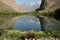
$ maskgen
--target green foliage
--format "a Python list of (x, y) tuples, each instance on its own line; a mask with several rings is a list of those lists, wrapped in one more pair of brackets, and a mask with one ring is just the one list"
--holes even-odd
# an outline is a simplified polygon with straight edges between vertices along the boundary
[(53, 36), (55, 36), (59, 38), (60, 38), (60, 32), (59, 31), (56, 31), (52, 32)]
[(44, 16), (48, 17), (53, 18), (54, 14), (54, 12), (49, 12), (51, 11), (45, 12), (40, 13), (39, 11), (36, 12), (29, 12), (23, 13), (11, 12), (0, 12), (0, 16), (2, 17), (6, 17), (11, 16), (11, 17), (16, 16), (25, 15), (29, 15), (38, 16), (41, 17), (39, 16)]
[(43, 32), (36, 32), (35, 34), (36, 38), (44, 37), (45, 33)]
[(4, 39), (3, 35), (1, 38), (0, 36), (0, 40), (4, 40)]
[(23, 33), (19, 31), (15, 30), (17, 31), (13, 30), (5, 30), (3, 34), (3, 38), (4, 37), (7, 39), (13, 40), (11, 39), (15, 40), (18, 40)]
[(1, 29), (2, 36), (0, 36), (0, 40), (1, 38), (2, 40), (6, 38), (7, 39), (13, 40), (11, 39), (16, 40), (20, 39), (21, 36), (26, 36), (24, 37), (31, 36), (29, 37), (34, 36), (36, 38), (42, 38), (40, 37), (47, 38), (53, 37), (57, 36), (55, 37), (60, 38), (60, 32), (56, 31), (57, 32), (46, 32), (40, 31), (41, 32), (29, 31), (28, 32), (24, 31), (12, 30), (6, 30), (2, 31)]
[(0, 19), (0, 26), (3, 22), (4, 21)]
[(19, 16), (20, 14), (21, 13), (13, 12), (0, 12), (0, 16), (3, 17), (15, 16)]
[(52, 37), (52, 34), (48, 32), (37, 32), (36, 34), (36, 38), (38, 38), (43, 37), (48, 38)]

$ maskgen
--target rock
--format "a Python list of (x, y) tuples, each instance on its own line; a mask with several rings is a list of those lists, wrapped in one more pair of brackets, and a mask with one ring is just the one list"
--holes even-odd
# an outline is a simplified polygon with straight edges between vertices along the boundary
[(41, 39), (43, 38), (39, 38), (36, 40), (60, 40), (57, 38), (58, 39), (54, 38), (47, 38)]

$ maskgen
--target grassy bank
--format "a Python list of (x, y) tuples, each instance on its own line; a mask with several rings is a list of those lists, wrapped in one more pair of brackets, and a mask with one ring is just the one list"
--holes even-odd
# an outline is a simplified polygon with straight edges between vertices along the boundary
[[(32, 31), (27, 31), (29, 32), (24, 31), (12, 30), (7, 30), (1, 31), (0, 29), (0, 39), (5, 39), (3, 38), (12, 39), (16, 39), (14, 40), (20, 39), (21, 35), (22, 36), (26, 37), (28, 35), (32, 36), (30, 35), (34, 36), (35, 38), (39, 38), (43, 37), (46, 38), (55, 37), (60, 38), (60, 32), (56, 31), (57, 32), (41, 32), (43, 31), (38, 32)], [(35, 35), (33, 35), (33, 34), (34, 34)]]
[(0, 12), (0, 17), (8, 17), (11, 16), (9, 17), (14, 16), (26, 15), (38, 16), (44, 16), (49, 17), (53, 17), (54, 13), (55, 12), (43, 12), (41, 13), (38, 11), (34, 12), (29, 12), (23, 13), (11, 12)]

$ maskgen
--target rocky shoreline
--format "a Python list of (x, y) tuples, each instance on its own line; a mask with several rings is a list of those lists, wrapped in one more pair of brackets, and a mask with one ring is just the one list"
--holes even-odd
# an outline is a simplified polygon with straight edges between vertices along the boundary
[(38, 38), (36, 39), (32, 38), (34, 39), (30, 38), (30, 39), (25, 38), (25, 40), (60, 40), (59, 38), (54, 38), (50, 37), (52, 38)]

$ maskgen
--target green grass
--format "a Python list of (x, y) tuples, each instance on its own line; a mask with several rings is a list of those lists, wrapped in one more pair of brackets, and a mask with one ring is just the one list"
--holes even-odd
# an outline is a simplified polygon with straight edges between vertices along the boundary
[(12, 39), (16, 39), (16, 40), (20, 38), (21, 36), (25, 36), (30, 35), (30, 37), (33, 33), (35, 35), (32, 35), (36, 37), (34, 38), (42, 38), (40, 37), (47, 38), (53, 37), (57, 36), (55, 37), (60, 38), (60, 32), (56, 31), (57, 32), (46, 32), (40, 31), (41, 32), (29, 31), (28, 32), (24, 31), (12, 30), (3, 30), (5, 31), (0, 30), (1, 32), (0, 33), (2, 33), (0, 37), (0, 39), (5, 39), (3, 38)]
[(30, 15), (37, 16), (43, 16), (52, 17), (54, 13), (55, 12), (47, 12), (49, 13), (45, 12), (41, 13), (37, 11), (35, 12), (29, 12), (23, 13), (11, 12), (0, 12), (0, 16), (3, 17), (14, 16), (26, 15)]

